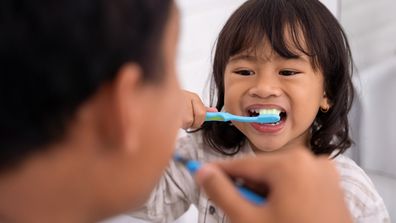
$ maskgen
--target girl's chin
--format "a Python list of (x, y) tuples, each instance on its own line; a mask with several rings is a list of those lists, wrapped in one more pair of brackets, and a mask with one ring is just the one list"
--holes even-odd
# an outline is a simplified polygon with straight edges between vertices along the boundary
[(252, 149), (255, 153), (264, 153), (273, 152), (278, 150), (282, 147), (281, 146), (275, 145), (271, 145), (259, 146), (259, 147), (254, 145), (253, 143), (250, 143), (250, 145)]
[(257, 154), (264, 153), (268, 153), (273, 152), (279, 150), (277, 149), (253, 149), (253, 151)]

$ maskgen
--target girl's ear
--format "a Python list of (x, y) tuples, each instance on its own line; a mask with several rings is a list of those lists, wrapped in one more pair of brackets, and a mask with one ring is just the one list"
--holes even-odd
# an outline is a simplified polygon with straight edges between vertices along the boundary
[(143, 73), (139, 65), (135, 64), (126, 64), (120, 69), (114, 82), (114, 102), (116, 114), (114, 114), (117, 127), (119, 144), (122, 148), (132, 152), (136, 151), (139, 147), (139, 127), (140, 125), (139, 118), (141, 118), (139, 105), (141, 99), (140, 95), (142, 90), (141, 81)]
[(328, 97), (327, 96), (326, 92), (324, 92), (323, 97), (320, 104), (320, 109), (323, 113), (327, 113), (330, 109), (331, 108), (331, 104)]

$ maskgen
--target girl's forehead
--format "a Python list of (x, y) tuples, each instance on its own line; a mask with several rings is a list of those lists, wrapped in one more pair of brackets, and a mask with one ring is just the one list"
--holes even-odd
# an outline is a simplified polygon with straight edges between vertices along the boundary
[(257, 30), (250, 34), (253, 35), (247, 35), (243, 36), (235, 34), (233, 40), (229, 42), (231, 48), (233, 53), (231, 56), (232, 57), (239, 54), (249, 55), (253, 55), (257, 57), (261, 57), (266, 58), (276, 56), (286, 57), (287, 58), (312, 55), (309, 47), (302, 29), (300, 26), (296, 26), (286, 25), (281, 33), (277, 33), (280, 35), (274, 35), (270, 33), (266, 33), (265, 30)]

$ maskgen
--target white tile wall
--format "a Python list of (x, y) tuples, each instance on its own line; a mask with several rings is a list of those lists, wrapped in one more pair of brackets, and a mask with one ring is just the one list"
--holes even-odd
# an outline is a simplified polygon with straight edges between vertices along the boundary
[(353, 50), (353, 54), (356, 65), (359, 70), (363, 70), (389, 58), (393, 55), (396, 55), (396, 0), (341, 0), (341, 22), (346, 31)]
[[(356, 143), (352, 150), (360, 165), (371, 177), (379, 192), (382, 196), (388, 208), (391, 218), (396, 219), (396, 172), (394, 160), (396, 142), (394, 136), (394, 128), (396, 121), (392, 114), (386, 115), (382, 111), (388, 111), (393, 112), (392, 108), (386, 108), (394, 105), (396, 78), (395, 79), (396, 72), (396, 0), (342, 0), (340, 17), (347, 34), (352, 47), (352, 51), (357, 69), (355, 73), (355, 83), (358, 90), (358, 97), (360, 102), (360, 106), (355, 108), (351, 115), (352, 134)], [(375, 115), (381, 110), (381, 115)]]
[(234, 10), (244, 2), (244, 0), (177, 0), (181, 13), (181, 31), (178, 61), (179, 75), (181, 82), (183, 88), (197, 93), (203, 96), (203, 92), (208, 82), (207, 80), (209, 76), (212, 54), (212, 50), (215, 44), (216, 38), (220, 31), (226, 20)]

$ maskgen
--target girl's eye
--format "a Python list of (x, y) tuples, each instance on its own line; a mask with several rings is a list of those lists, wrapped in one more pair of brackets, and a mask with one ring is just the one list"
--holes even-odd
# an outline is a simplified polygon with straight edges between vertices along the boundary
[(281, 70), (279, 73), (280, 75), (285, 76), (290, 76), (295, 75), (301, 73), (301, 72), (290, 70)]
[(247, 70), (236, 70), (238, 71), (234, 71), (234, 73), (244, 76), (248, 76), (256, 74), (253, 72), (255, 71)]

